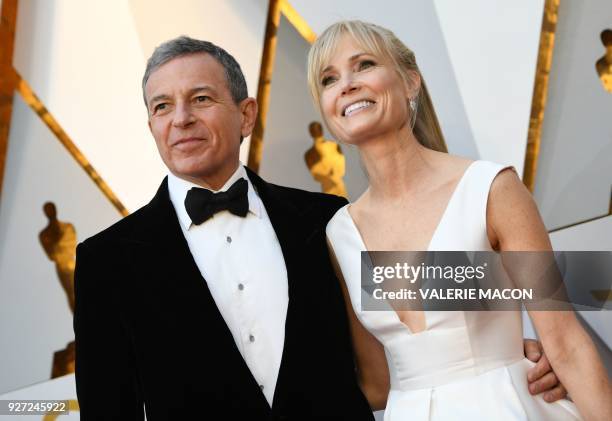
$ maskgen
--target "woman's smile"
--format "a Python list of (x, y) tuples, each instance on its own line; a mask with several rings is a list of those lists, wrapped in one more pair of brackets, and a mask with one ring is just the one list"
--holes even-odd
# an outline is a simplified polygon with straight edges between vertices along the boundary
[(346, 107), (345, 108), (342, 114), (345, 117), (349, 117), (367, 109), (376, 104), (375, 103), (375, 102), (367, 100), (363, 100), (361, 101), (355, 102), (351, 104)]

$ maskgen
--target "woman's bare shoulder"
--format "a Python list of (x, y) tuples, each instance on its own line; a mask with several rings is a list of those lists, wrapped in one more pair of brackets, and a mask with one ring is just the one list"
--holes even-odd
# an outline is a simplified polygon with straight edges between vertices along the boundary
[(439, 177), (439, 182), (442, 184), (455, 183), (460, 179), (468, 168), (475, 160), (456, 155), (452, 155), (447, 153), (435, 152), (434, 159), (434, 166), (435, 172)]

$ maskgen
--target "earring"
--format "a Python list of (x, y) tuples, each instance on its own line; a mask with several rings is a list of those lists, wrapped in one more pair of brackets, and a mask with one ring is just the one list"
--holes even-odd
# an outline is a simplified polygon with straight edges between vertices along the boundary
[(416, 110), (417, 103), (415, 98), (411, 98), (409, 101), (409, 105), (412, 112), (415, 112)]
[(411, 128), (413, 129), (415, 127), (417, 116), (417, 108), (418, 104), (417, 100), (418, 96), (417, 97), (411, 98), (409, 101), (409, 106), (411, 110), (410, 117)]

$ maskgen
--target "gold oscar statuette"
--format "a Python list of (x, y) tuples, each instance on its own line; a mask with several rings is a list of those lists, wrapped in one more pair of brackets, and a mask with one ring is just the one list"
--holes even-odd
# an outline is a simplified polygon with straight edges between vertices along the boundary
[(597, 72), (605, 90), (612, 93), (612, 29), (605, 29), (601, 34), (601, 40), (606, 50), (604, 55), (596, 62), (596, 68)]
[[(48, 219), (48, 225), (39, 233), (39, 240), (48, 258), (55, 264), (56, 272), (66, 295), (70, 309), (74, 313), (74, 274), (76, 255), (77, 238), (76, 231), (73, 225), (69, 223), (57, 220), (57, 210), (55, 204), (51, 202), (46, 202), (43, 207), (43, 210)], [(55, 352), (54, 356), (52, 372), (52, 378), (58, 377), (64, 375), (74, 372), (75, 350), (75, 344), (73, 340), (67, 345), (66, 349)]]
[(323, 132), (321, 124), (317, 121), (309, 123), (309, 131), (314, 143), (312, 147), (305, 152), (304, 159), (313, 177), (321, 186), (323, 192), (340, 196), (347, 197), (347, 193), (343, 178), (345, 171), (345, 158), (341, 150), (340, 145), (323, 137)]

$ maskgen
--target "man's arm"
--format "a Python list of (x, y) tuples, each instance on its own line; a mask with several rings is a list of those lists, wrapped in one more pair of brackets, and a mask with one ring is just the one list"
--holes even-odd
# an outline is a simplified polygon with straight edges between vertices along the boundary
[(115, 262), (105, 261), (105, 257), (91, 252), (86, 245), (80, 244), (77, 248), (77, 254), (75, 274), (75, 302), (74, 325), (76, 348), (76, 385), (82, 421), (118, 419), (144, 420), (143, 402), (139, 392), (136, 368), (129, 341), (121, 321), (110, 290), (110, 283), (118, 281), (108, 274), (107, 268)]

